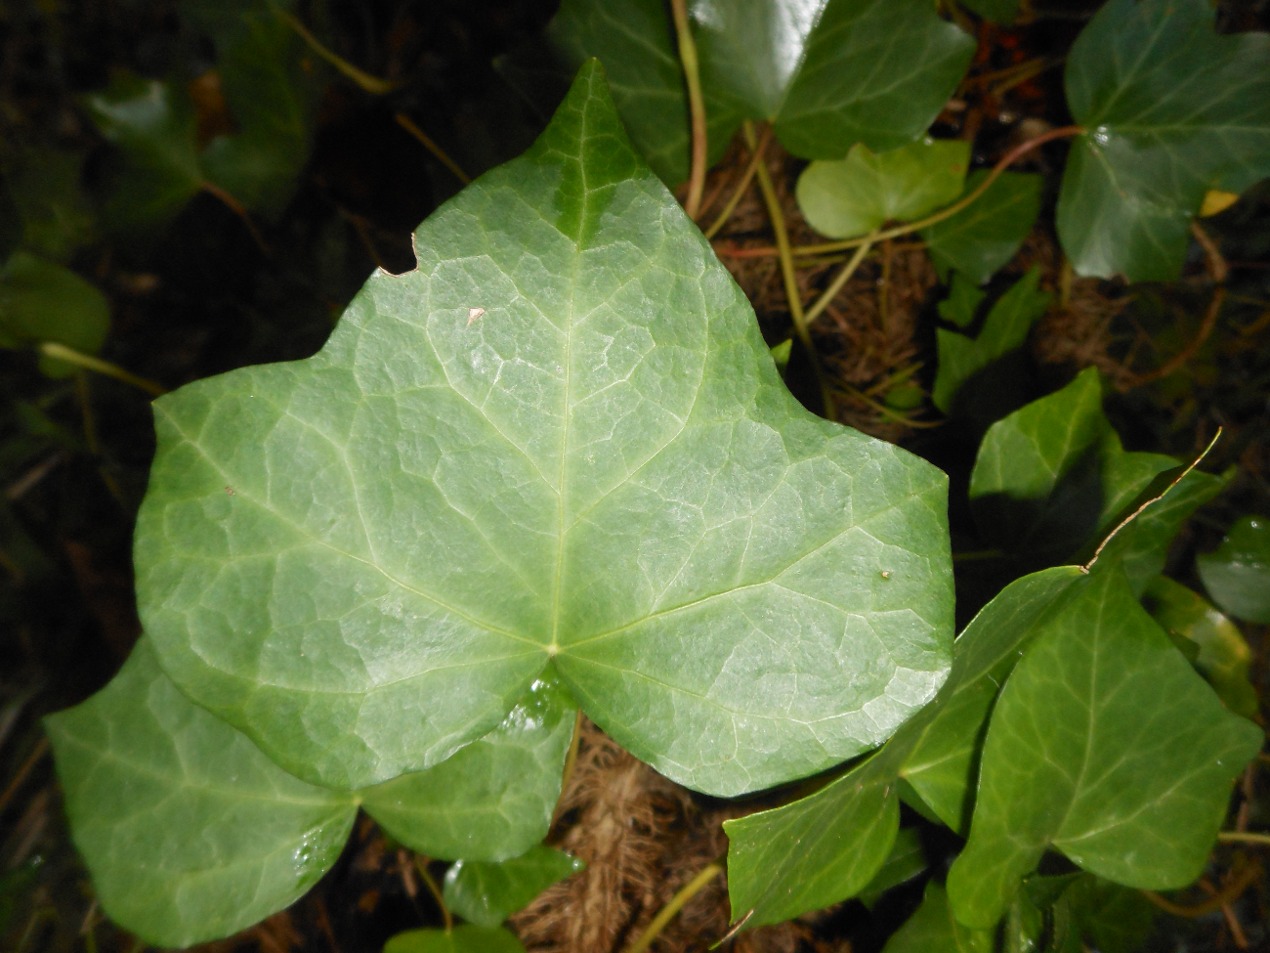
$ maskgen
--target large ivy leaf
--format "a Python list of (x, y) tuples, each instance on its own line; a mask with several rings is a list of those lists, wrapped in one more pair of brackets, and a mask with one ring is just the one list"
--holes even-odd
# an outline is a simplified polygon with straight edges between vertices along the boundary
[(993, 699), (1040, 623), (1052, 613), (1081, 573), (1072, 566), (1027, 576), (1008, 587), (977, 615), (956, 642), (952, 672), (935, 701), (902, 728), (880, 752), (814, 794), (790, 804), (724, 823), (729, 840), (728, 871), (729, 894), (735, 918), (748, 913), (747, 927), (779, 922), (847, 898), (868, 886), (885, 861), (897, 835), (899, 781), (907, 782), (943, 822), (959, 830), (974, 781), (975, 755)]
[(1218, 36), (1213, 29), (1214, 10), (1206, 0), (1109, 0), (1072, 45), (1065, 78), (1068, 103), (1074, 119), (1087, 130), (1072, 144), (1058, 204), (1057, 225), (1063, 247), (1079, 274), (1106, 276), (1122, 274), (1131, 281), (1172, 279), (1179, 275), (1186, 248), (1188, 220), (1199, 211), (1206, 191), (1216, 189), (1238, 193), (1270, 174), (1270, 35)]
[[(975, 46), (971, 37), (938, 17), (929, 3), (913, 0), (689, 0), (689, 13), (696, 36), (713, 154), (718, 155), (742, 118), (772, 121), (777, 137), (792, 153), (809, 158), (841, 158), (858, 141), (881, 153), (913, 141), (928, 128), (965, 72)], [(675, 183), (687, 177), (689, 128), (682, 76), (663, 0), (637, 0), (617, 6), (597, 0), (564, 0), (548, 37), (575, 65), (588, 55), (600, 58), (613, 73), (614, 93), (638, 147), (665, 181)]]
[(573, 719), (557, 693), (538, 686), (497, 730), (436, 767), (360, 792), (344, 792), (308, 784), (282, 770), (241, 733), (183, 696), (159, 668), (149, 639), (143, 639), (115, 680), (81, 706), (52, 716), (47, 721), (75, 842), (87, 862), (104, 907), (113, 919), (156, 944), (182, 946), (236, 932), (288, 905), (312, 885), (337, 858), (360, 803), (406, 845), (432, 856), (494, 861), (519, 854), (545, 836), (560, 789), (563, 762)]
[(143, 638), (114, 682), (79, 707), (51, 716), (46, 723), (61, 777), (73, 838), (93, 874), (98, 897), (110, 917), (155, 945), (182, 946), (231, 934), (283, 908), (308, 890), (338, 857), (356, 813), (349, 797), (302, 781), (282, 771), (239, 732), (188, 701), (160, 671), (148, 641)]
[(138, 526), (136, 552), (140, 608), (166, 671), (192, 698), (238, 726), (289, 771), (333, 787), (362, 787), (435, 764), (494, 727), (534, 680), (551, 667), (589, 715), (630, 751), (685, 785), (727, 796), (811, 773), (879, 744), (936, 692), (948, 669), (951, 593), (943, 475), (912, 455), (806, 413), (780, 383), (746, 300), (670, 195), (630, 150), (596, 65), (585, 67), (548, 130), (527, 155), (485, 176), (419, 227), (415, 272), (371, 277), (322, 351), (304, 362), (249, 368), (189, 386), (155, 403), (159, 446)]
[(1087, 369), (1062, 390), (1035, 401), (992, 425), (984, 437), (971, 478), (970, 495), (973, 514), (986, 539), (1005, 550), (1039, 564), (1066, 561), (1099, 540), (1131, 502), (1146, 490), (1156, 476), (1177, 466), (1177, 461), (1165, 455), (1124, 452), (1119, 438), (1101, 411), (1101, 387), (1096, 369)]
[(1008, 908), (1020, 880), (1052, 845), (1086, 870), (1128, 886), (1156, 889), (1181, 887), (1199, 875), (1225, 812), (1231, 782), (1259, 749), (1263, 735), (1258, 727), (1229, 713), (1140, 606), (1123, 575), (1114, 569), (1094, 572), (1079, 584), (1078, 594), (1049, 620), (1013, 671), (996, 703), (983, 749), (978, 790), (969, 842), (950, 870), (947, 889), (958, 920), (971, 927), (990, 928)]
[(891, 220), (910, 221), (956, 199), (961, 192), (969, 159), (969, 142), (925, 139), (877, 155), (862, 144), (854, 145), (845, 159), (814, 161), (798, 177), (797, 202), (809, 225), (830, 238), (848, 238), (863, 235)]

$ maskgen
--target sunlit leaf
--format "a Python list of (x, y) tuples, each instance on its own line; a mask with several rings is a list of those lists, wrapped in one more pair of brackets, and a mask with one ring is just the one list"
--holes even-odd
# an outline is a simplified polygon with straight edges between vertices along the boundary
[(1126, 885), (1152, 889), (1181, 887), (1200, 874), (1225, 811), (1231, 782), (1260, 748), (1263, 733), (1254, 725), (1229, 713), (1136, 601), (1122, 573), (1098, 570), (1078, 583), (1080, 593), (1043, 624), (1041, 632), (1014, 669), (994, 707), (982, 755), (977, 797), (968, 845), (953, 865), (947, 885), (956, 917), (967, 926), (989, 928), (1006, 912), (1022, 878), (1052, 846), (1086, 870)]
[(586, 867), (582, 861), (568, 854), (540, 844), (521, 855), (499, 863), (460, 860), (453, 864), (446, 873), (443, 890), (444, 900), (452, 912), (473, 923), (489, 927), (498, 926), (509, 916), (527, 905), (546, 888)]
[[(1033, 174), (1007, 172), (1002, 174), (982, 195), (967, 207), (948, 218), (920, 230), (941, 277), (954, 270), (982, 285), (1013, 257), (1032, 228), (1040, 211), (1041, 177)], [(982, 170), (971, 174), (966, 181), (965, 193), (969, 194), (978, 188), (988, 173)]]
[(1260, 32), (1220, 37), (1214, 30), (1214, 8), (1204, 0), (1109, 0), (1080, 34), (1070, 53), (1065, 77), (1068, 105), (1076, 122), (1087, 130), (1071, 145), (1057, 210), (1057, 226), (1064, 249), (1079, 274), (1106, 276), (1121, 274), (1132, 281), (1173, 279), (1179, 275), (1186, 249), (1188, 224), (1211, 189), (1239, 193), (1270, 173), (1270, 36)]
[(827, 237), (842, 239), (863, 235), (890, 221), (911, 221), (956, 199), (961, 193), (969, 157), (969, 144), (960, 140), (941, 141), (926, 139), (882, 153), (874, 153), (861, 143), (853, 147), (844, 160), (816, 160), (804, 170), (797, 183), (798, 204), (809, 225)]
[(1206, 589), (1216, 604), (1231, 615), (1251, 622), (1270, 623), (1270, 522), (1259, 516), (1245, 516), (1233, 523), (1217, 551), (1197, 557), (1197, 568)]
[(807, 413), (778, 379), (747, 302), (695, 227), (628, 146), (596, 65), (586, 67), (550, 128), (526, 156), (482, 177), (416, 231), (417, 271), (371, 277), (322, 351), (306, 361), (240, 370), (191, 385), (155, 403), (159, 448), (138, 523), (136, 555), (140, 608), (165, 670), (192, 698), (238, 726), (289, 771), (334, 787), (362, 788), (437, 763), (497, 725), (534, 680), (553, 668), (567, 692), (619, 743), (676, 781), (719, 795), (737, 794), (815, 772), (879, 744), (933, 695), (948, 671), (951, 594), (943, 474), (908, 453)]

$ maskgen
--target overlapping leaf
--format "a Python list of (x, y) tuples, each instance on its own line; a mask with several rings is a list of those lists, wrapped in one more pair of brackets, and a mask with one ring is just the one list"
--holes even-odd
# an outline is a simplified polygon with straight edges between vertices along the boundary
[(281, 770), (238, 731), (185, 698), (159, 669), (149, 640), (143, 639), (115, 681), (78, 708), (52, 716), (48, 724), (76, 843), (87, 862), (104, 907), (113, 919), (156, 944), (180, 946), (233, 933), (283, 908), (311, 887), (337, 858), (360, 803), (406, 845), (434, 856), (495, 860), (517, 855), (545, 836), (560, 788), (562, 766), (574, 717), (557, 692), (539, 686), (497, 730), (436, 767), (358, 793), (313, 786)]
[(245, 369), (189, 386), (155, 404), (160, 444), (138, 527), (136, 554), (140, 608), (165, 670), (196, 701), (238, 726), (289, 771), (332, 787), (359, 788), (435, 764), (491, 729), (548, 667), (608, 734), (676, 780), (716, 794), (735, 794), (810, 773), (879, 744), (935, 693), (947, 672), (951, 598), (942, 473), (902, 451), (806, 413), (779, 382), (745, 299), (668, 193), (630, 150), (596, 65), (584, 69), (553, 123), (528, 155), (486, 176), (438, 212), (415, 233), (419, 269), (401, 276), (376, 274), (354, 301), (325, 349), (308, 361)]
[(1046, 623), (1009, 678), (995, 706), (983, 750), (977, 796), (968, 845), (952, 867), (947, 885), (957, 920), (972, 927), (990, 928), (1007, 909), (1022, 879), (1051, 845), (1088, 871), (1126, 885), (1155, 889), (1181, 887), (1199, 875), (1226, 809), (1231, 782), (1260, 748), (1263, 735), (1258, 727), (1229, 713), (1137, 602), (1122, 572), (1098, 569), (1078, 585), (1075, 596)]
[(1080, 274), (1107, 276), (1122, 274), (1132, 281), (1173, 279), (1179, 274), (1185, 252), (1189, 219), (1199, 211), (1206, 192), (1216, 189), (1239, 193), (1270, 173), (1270, 35), (1218, 36), (1213, 30), (1214, 9), (1204, 0), (1109, 0), (1073, 45), (1065, 75), (1068, 104), (1074, 119), (1087, 130), (1074, 143), (1067, 162), (1058, 207), (1058, 230), (1064, 249)]
[(583, 869), (586, 865), (576, 857), (543, 845), (538, 845), (521, 855), (499, 863), (459, 860), (448, 869), (444, 882), (443, 899), (452, 912), (475, 924), (488, 927), (498, 926), (513, 913), (523, 908), (547, 887)]
[(1258, 516), (1247, 516), (1236, 521), (1217, 550), (1197, 558), (1197, 567), (1206, 588), (1217, 604), (1236, 617), (1260, 623), (1270, 622), (1270, 521)]
[[(1040, 211), (1041, 177), (1034, 174), (1006, 172), (1002, 174), (970, 205), (946, 219), (922, 229), (920, 233), (941, 276), (953, 270), (982, 285), (1013, 257), (1032, 228)], [(978, 170), (966, 179), (965, 193), (969, 194), (981, 186), (988, 171)]]
[[(929, 4), (919, 0), (689, 0), (689, 10), (699, 49), (712, 152), (717, 157), (742, 118), (770, 120), (780, 141), (793, 153), (808, 158), (840, 158), (858, 141), (879, 152), (909, 143), (925, 132), (965, 72), (975, 43), (958, 28), (939, 19)], [(588, 55), (600, 58), (613, 75), (614, 93), (636, 144), (662, 178), (672, 184), (686, 178), (688, 169), (688, 125), (682, 73), (662, 0), (636, 0), (618, 7), (595, 0), (566, 0), (549, 30), (549, 38), (575, 65)]]

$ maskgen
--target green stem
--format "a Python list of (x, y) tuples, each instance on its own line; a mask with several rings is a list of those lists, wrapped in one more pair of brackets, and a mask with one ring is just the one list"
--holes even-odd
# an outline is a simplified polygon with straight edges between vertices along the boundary
[(686, 885), (680, 889), (664, 907), (660, 910), (640, 937), (628, 948), (627, 953), (642, 953), (649, 948), (668, 924), (690, 899), (708, 885), (711, 880), (723, 873), (723, 867), (716, 862), (707, 865)]
[[(756, 167), (756, 175), (773, 230), (777, 245), (783, 281), (794, 329), (807, 355), (820, 391), (826, 417), (833, 418), (832, 397), (817, 353), (811, 338), (797, 284), (788, 232), (782, 208), (769, 172), (765, 164), (761, 162)], [(743, 124), (744, 135), (748, 146), (754, 151), (757, 147), (753, 124), (748, 121)]]
[(433, 140), (419, 127), (415, 123), (402, 113), (396, 113), (394, 117), (396, 122), (404, 129), (422, 143), (427, 150), (451, 172), (464, 186), (471, 182), (471, 177)]
[(428, 858), (416, 855), (414, 859), (414, 866), (422, 881), (438, 906), (442, 916), (444, 930), (447, 934), (453, 932), (453, 918), (443, 898), (442, 891), (428, 870)]
[(1217, 840), (1222, 843), (1244, 843), (1262, 846), (1270, 847), (1270, 834), (1247, 832), (1232, 831), (1230, 832), (1219, 832)]
[(691, 134), (691, 161), (688, 193), (685, 202), (685, 210), (689, 217), (695, 219), (699, 213), (703, 194), (706, 173), (708, 140), (705, 107), (700, 78), (699, 61), (687, 12), (686, 0), (670, 0), (677, 39), (680, 59), (684, 73), (689, 103)]
[(756, 147), (752, 150), (750, 160), (742, 176), (728, 201), (715, 220), (704, 233), (707, 240), (712, 239), (730, 218), (754, 178), (772, 134), (770, 126), (765, 125)]
[(866, 242), (857, 247), (850, 258), (818, 299), (805, 313), (805, 320), (808, 325), (818, 317), (832, 301), (850, 279), (872, 247), (872, 243)]
[(320, 58), (324, 59), (345, 76), (365, 91), (373, 95), (384, 95), (396, 88), (394, 84), (365, 72), (336, 54), (318, 40), (297, 17), (285, 10), (275, 9), (276, 14), (288, 24)]
[(45, 341), (38, 345), (39, 352), (44, 356), (69, 363), (99, 373), (135, 387), (156, 397), (163, 395), (167, 390), (160, 385), (143, 377), (135, 375), (112, 363), (84, 353), (57, 342)]

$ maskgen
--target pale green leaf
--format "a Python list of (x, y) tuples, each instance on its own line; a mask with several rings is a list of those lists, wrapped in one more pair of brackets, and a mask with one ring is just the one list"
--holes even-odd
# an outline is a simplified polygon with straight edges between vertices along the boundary
[(547, 887), (583, 869), (585, 865), (580, 859), (541, 844), (521, 855), (499, 863), (459, 860), (448, 869), (444, 882), (443, 895), (446, 904), (452, 912), (473, 923), (489, 927), (498, 926), (509, 916), (527, 905)]
[(1074, 118), (1086, 131), (1072, 144), (1057, 209), (1057, 226), (1063, 247), (1079, 274), (1106, 276), (1121, 274), (1133, 281), (1173, 279), (1179, 275), (1186, 249), (1188, 224), (1210, 189), (1239, 193), (1270, 173), (1270, 36), (1260, 32), (1220, 37), (1214, 30), (1214, 10), (1206, 0), (1109, 0), (1082, 32), (1069, 55), (1065, 78), (1068, 104)]
[(517, 937), (502, 927), (493, 928), (467, 924), (455, 927), (451, 930), (426, 929), (406, 931), (395, 935), (385, 944), (383, 953), (525, 953), (524, 948)]
[(538, 680), (496, 729), (428, 770), (407, 774), (362, 791), (365, 810), (394, 838), (434, 858), (495, 862), (520, 855), (546, 835), (560, 793), (564, 761), (574, 727), (576, 706), (553, 684)]
[(1182, 887), (1200, 874), (1226, 809), (1231, 782), (1259, 749), (1263, 735), (1258, 727), (1229, 713), (1135, 600), (1122, 573), (1098, 570), (1079, 582), (1079, 593), (1048, 620), (1010, 676), (994, 708), (982, 755), (978, 790), (969, 842), (949, 873), (948, 890), (957, 918), (966, 925), (988, 929), (1006, 912), (1021, 880), (1051, 846), (1086, 870), (1126, 885), (1152, 889)]
[[(914, 0), (689, 0), (688, 8), (699, 53), (712, 157), (719, 155), (743, 118), (772, 121), (778, 138), (792, 153), (809, 158), (839, 158), (859, 141), (880, 152), (909, 143), (926, 131), (964, 74), (974, 48), (973, 40), (956, 26), (939, 19), (930, 3)], [(614, 95), (637, 146), (667, 183), (687, 178), (689, 129), (684, 82), (666, 6), (661, 0), (634, 0), (618, 7), (598, 0), (564, 0), (547, 37), (574, 66), (590, 55), (600, 58), (613, 77)]]
[(160, 672), (148, 640), (142, 639), (118, 677), (101, 692), (74, 709), (50, 716), (46, 722), (64, 792), (74, 841), (88, 864), (102, 906), (112, 919), (153, 944), (183, 946), (235, 933), (284, 907), (308, 890), (338, 857), (354, 819), (355, 807), (349, 796), (311, 785), (283, 772), (242, 734), (187, 700)]
[(969, 144), (963, 141), (924, 139), (886, 152), (874, 153), (861, 143), (853, 146), (845, 159), (813, 161), (798, 178), (797, 202), (809, 225), (825, 236), (838, 239), (856, 237), (875, 230), (889, 221), (909, 222), (955, 200), (961, 193), (969, 158)]
[(1251, 622), (1270, 623), (1270, 522), (1259, 516), (1245, 516), (1233, 524), (1217, 550), (1197, 557), (1197, 568), (1205, 587), (1215, 603), (1231, 615)]
[(939, 409), (950, 416), (966, 417), (985, 425), (1005, 415), (1022, 401), (1027, 374), (1021, 364), (1022, 350), (1033, 324), (1047, 311), (1052, 295), (1038, 290), (1040, 269), (1032, 269), (1016, 282), (994, 303), (976, 337), (937, 328), (938, 367), (932, 390), (932, 400)]
[(727, 796), (813, 773), (879, 744), (935, 693), (947, 672), (952, 596), (943, 475), (913, 455), (807, 413), (780, 383), (746, 300), (699, 233), (627, 144), (597, 66), (585, 68), (549, 129), (526, 156), (484, 176), (419, 227), (415, 272), (372, 276), (320, 353), (303, 362), (247, 368), (191, 385), (156, 402), (158, 451), (138, 525), (136, 556), (140, 608), (165, 670), (195, 700), (238, 726), (289, 771), (334, 787), (360, 788), (435, 764), (495, 727), (534, 681), (551, 667), (588, 715), (626, 748), (678, 782)]
[(1011, 585), (979, 613), (957, 641), (952, 672), (936, 700), (905, 725), (880, 752), (809, 797), (723, 824), (729, 839), (729, 893), (734, 919), (752, 912), (746, 927), (778, 922), (844, 899), (866, 888), (890, 853), (898, 827), (897, 779), (905, 779), (946, 823), (958, 830), (973, 783), (974, 758), (990, 704), (1033, 632), (1079, 575), (1077, 568), (1065, 567), (1032, 575)]
[[(978, 199), (957, 213), (920, 231), (938, 271), (944, 278), (950, 270), (963, 274), (982, 285), (1013, 257), (1032, 228), (1040, 211), (1041, 177), (1033, 174), (1007, 172), (1002, 174)], [(965, 194), (969, 194), (978, 188), (988, 173), (980, 169), (966, 179)]]

